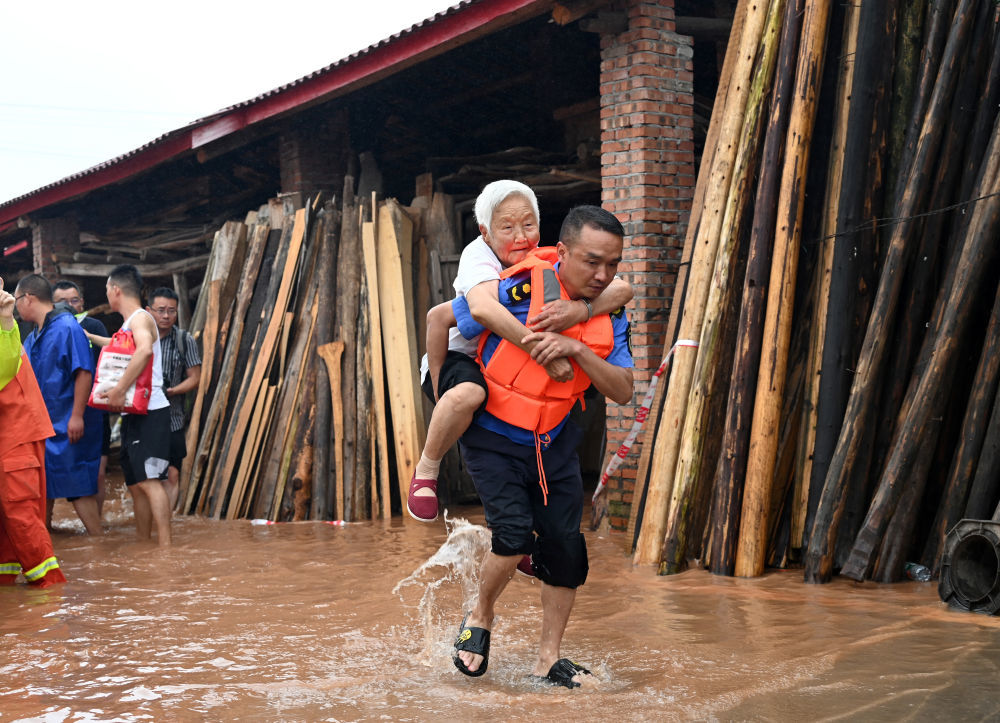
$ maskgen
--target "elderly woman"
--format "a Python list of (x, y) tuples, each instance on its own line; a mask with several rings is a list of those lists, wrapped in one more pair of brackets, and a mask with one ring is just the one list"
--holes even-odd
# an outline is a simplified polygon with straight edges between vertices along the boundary
[[(595, 315), (609, 313), (624, 306), (632, 297), (631, 285), (616, 278), (598, 298), (572, 301), (558, 300), (545, 305), (539, 314), (522, 324), (498, 301), (497, 292), (501, 271), (523, 260), (540, 242), (538, 201), (530, 186), (511, 180), (500, 180), (488, 184), (477, 198), (475, 212), (481, 235), (463, 250), (454, 284), (456, 299), (464, 296), (474, 317), (483, 320), (484, 326), (526, 351), (531, 348), (520, 341), (533, 331), (562, 331)], [(465, 339), (457, 329), (451, 301), (435, 307), (428, 312), (426, 338), (427, 357), (422, 372), (422, 389), (436, 404), (429, 424), (425, 446), (410, 485), (407, 503), (408, 513), (418, 521), (433, 522), (438, 516), (437, 481), (442, 457), (465, 431), (476, 415), (484, 409), (487, 397), (486, 384), (476, 358), (479, 338)], [(545, 366), (552, 379), (564, 381), (572, 376), (571, 366), (566, 359), (558, 359)], [(531, 574), (526, 560), (519, 568), (523, 573)]]

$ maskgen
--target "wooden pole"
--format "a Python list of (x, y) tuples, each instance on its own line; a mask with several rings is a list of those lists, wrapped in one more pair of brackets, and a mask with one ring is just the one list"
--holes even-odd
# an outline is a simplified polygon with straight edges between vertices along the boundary
[[(681, 317), (679, 337), (683, 339), (697, 339), (700, 335), (709, 283), (718, 246), (723, 211), (737, 146), (728, 140), (736, 137), (741, 127), (750, 85), (749, 81), (767, 17), (767, 6), (762, 3), (748, 3), (738, 56), (726, 100), (719, 136), (727, 142), (715, 152), (706, 194), (705, 209), (700, 220), (689, 274), (690, 278)], [(637, 542), (634, 557), (635, 564), (656, 564), (660, 557), (679, 449), (680, 435), (696, 357), (696, 349), (689, 347), (679, 347), (675, 353), (661, 419), (657, 431), (650, 468), (650, 480), (642, 525)]]
[[(844, 415), (845, 423), (841, 429), (824, 484), (824, 497), (828, 487), (834, 504), (850, 478), (867, 426), (885, 356), (887, 331), (893, 323), (902, 285), (902, 270), (915, 245), (909, 242), (915, 221), (914, 215), (927, 192), (929, 169), (935, 157), (950, 103), (955, 67), (973, 19), (971, 10), (975, 0), (960, 0), (937, 80), (905, 187), (894, 215), (900, 220), (894, 228), (885, 257), (879, 283)], [(814, 552), (811, 535), (807, 564), (807, 575), (819, 581), (828, 579), (827, 564), (833, 565), (819, 541)], [(817, 561), (811, 564), (815, 573), (810, 572), (809, 557)]]
[(710, 519), (708, 566), (713, 573), (731, 575), (734, 567), (753, 406), (761, 349), (766, 293), (771, 270), (771, 249), (777, 217), (782, 155), (788, 126), (802, 18), (802, 0), (786, 3), (773, 98), (768, 121), (755, 204), (741, 304), (738, 331), (720, 453), (716, 467)]
[[(730, 181), (730, 187), (720, 230), (720, 240), (707, 299), (696, 362), (686, 408), (659, 569), (660, 574), (673, 574), (683, 569), (692, 499), (696, 495), (708, 430), (705, 426), (710, 402), (715, 396), (716, 369), (727, 349), (722, 332), (735, 295), (734, 288), (740, 281), (736, 276), (743, 218), (749, 206), (752, 184), (756, 173), (768, 96), (771, 90), (785, 0), (771, 0), (758, 57), (752, 77)], [(703, 461), (714, 468), (715, 458)]]
[(845, 162), (849, 115), (853, 98), (853, 86), (859, 42), (860, 10), (858, 5), (848, 4), (845, 10), (844, 30), (840, 56), (836, 101), (835, 120), (827, 175), (822, 230), (821, 249), (815, 271), (816, 300), (811, 324), (806, 377), (806, 395), (797, 454), (794, 497), (790, 531), (790, 548), (802, 549), (810, 492), (809, 482), (812, 472), (816, 435), (818, 402), (831, 283), (840, 196)]
[[(979, 196), (990, 196), (976, 204), (958, 262), (956, 274), (948, 295), (939, 297), (941, 324), (935, 331), (934, 353), (930, 363), (922, 373), (910, 406), (880, 480), (878, 489), (848, 559), (840, 573), (857, 581), (865, 578), (872, 561), (872, 554), (879, 545), (887, 523), (901, 494), (900, 480), (905, 478), (922, 441), (928, 418), (939, 402), (943, 382), (953, 368), (958, 342), (968, 321), (968, 309), (977, 290), (986, 266), (995, 255), (995, 240), (1000, 220), (1000, 196), (991, 195), (1000, 193), (1000, 115), (987, 155)], [(960, 17), (961, 6), (956, 12), (956, 20)]]
[(785, 148), (785, 159), (778, 205), (780, 213), (776, 230), (760, 367), (751, 430), (751, 439), (735, 571), (738, 576), (757, 576), (763, 572), (767, 548), (768, 513), (777, 453), (781, 409), (784, 395), (805, 191), (811, 138), (820, 86), (831, 0), (806, 0), (790, 123)]
[(954, 453), (941, 501), (923, 556), (937, 576), (939, 572), (943, 542), (947, 533), (962, 517), (984, 440), (991, 407), (994, 403), (994, 393), (1000, 382), (1000, 286), (998, 286), (991, 314), (963, 422), (958, 445)]
[[(738, 53), (746, 11), (747, 0), (739, 0), (734, 16), (732, 32), (727, 47), (701, 161), (701, 171), (698, 175), (680, 265), (677, 272), (665, 339), (665, 348), (669, 350), (676, 340), (681, 308), (684, 304), (695, 240), (702, 216), (709, 175), (718, 143), (721, 121)], [(651, 457), (661, 414), (667, 385), (665, 379), (657, 386), (642, 434), (642, 443), (626, 535), (629, 553), (634, 552), (637, 540), (637, 528), (641, 528), (641, 513), (644, 509), (648, 482)]]
[(827, 304), (838, 313), (828, 315), (820, 332), (823, 338), (819, 378), (816, 387), (816, 419), (813, 437), (810, 473), (806, 487), (807, 499), (804, 520), (800, 509), (803, 535), (808, 534), (805, 575), (808, 582), (826, 582), (831, 574), (840, 517), (849, 487), (846, 477), (843, 486), (826, 488), (824, 484), (843, 420), (854, 362), (851, 352), (857, 316), (854, 312), (861, 273), (861, 254), (858, 250), (863, 244), (872, 243), (870, 233), (861, 228), (868, 211), (865, 201), (876, 105), (880, 78), (872, 69), (886, 67), (887, 25), (891, 7), (890, 3), (866, 3), (860, 7), (857, 52), (844, 145), (844, 166), (841, 182), (834, 190), (838, 196), (835, 220), (836, 237), (832, 240), (831, 271)]

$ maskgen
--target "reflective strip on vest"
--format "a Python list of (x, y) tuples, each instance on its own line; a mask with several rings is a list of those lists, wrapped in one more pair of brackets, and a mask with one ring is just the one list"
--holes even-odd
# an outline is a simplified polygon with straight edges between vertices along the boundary
[(49, 572), (60, 567), (55, 556), (48, 558), (38, 565), (24, 573), (25, 578), (29, 581), (36, 581), (42, 578)]

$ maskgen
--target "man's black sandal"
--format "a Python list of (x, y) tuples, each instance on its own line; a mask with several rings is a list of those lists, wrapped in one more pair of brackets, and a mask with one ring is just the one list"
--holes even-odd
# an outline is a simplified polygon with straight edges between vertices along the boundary
[[(468, 613), (463, 620), (458, 637), (454, 646), (456, 653), (453, 658), (453, 662), (460, 672), (468, 676), (475, 677), (483, 675), (487, 670), (490, 645), (490, 631), (479, 627), (466, 627), (465, 623), (468, 617)], [(457, 654), (460, 650), (483, 656), (483, 661), (477, 670), (471, 672)]]
[(587, 675), (592, 675), (591, 671), (575, 663), (567, 658), (562, 658), (553, 664), (546, 676), (538, 676), (534, 675), (530, 676), (531, 679), (538, 682), (564, 686), (571, 689), (582, 685), (578, 682), (573, 680), (573, 677), (580, 674)]

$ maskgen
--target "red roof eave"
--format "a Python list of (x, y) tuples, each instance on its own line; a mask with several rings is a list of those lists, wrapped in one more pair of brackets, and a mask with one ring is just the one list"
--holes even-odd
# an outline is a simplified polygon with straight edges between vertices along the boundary
[(482, 0), (444, 13), (300, 80), (223, 111), (207, 119), (169, 133), (139, 149), (21, 197), (0, 205), (0, 226), (40, 208), (128, 178), (181, 154), (306, 104), (344, 92), (368, 81), (372, 81), (426, 57), (454, 47), (469, 35), (482, 34), (493, 27), (515, 23), (529, 14), (539, 14), (552, 4), (547, 0)]

